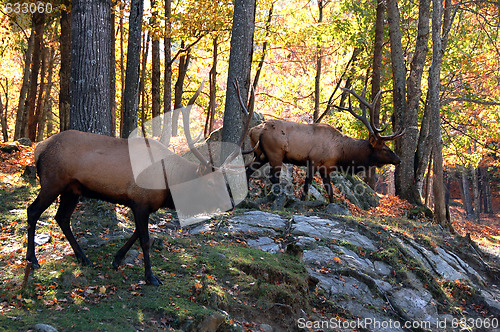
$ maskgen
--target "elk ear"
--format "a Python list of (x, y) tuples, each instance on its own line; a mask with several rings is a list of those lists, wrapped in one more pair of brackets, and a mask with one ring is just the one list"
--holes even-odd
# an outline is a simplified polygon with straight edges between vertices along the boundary
[(371, 146), (375, 148), (376, 147), (379, 145), (379, 142), (375, 136), (376, 135), (370, 134), (369, 137), (369, 142)]

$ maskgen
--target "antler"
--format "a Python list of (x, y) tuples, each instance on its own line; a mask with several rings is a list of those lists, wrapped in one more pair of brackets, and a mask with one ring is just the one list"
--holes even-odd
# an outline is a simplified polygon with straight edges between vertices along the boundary
[[(247, 108), (246, 104), (244, 102), (240, 93), (239, 85), (236, 78), (233, 83), (237, 93), (239, 102), (242, 108), (242, 112), (246, 114), (246, 120), (241, 137), (239, 143), (239, 149), (235, 149), (226, 159), (222, 165), (224, 166), (234, 160), (240, 151), (243, 145), (244, 141), (249, 129), (250, 124), (254, 111), (254, 105), (251, 105)], [(252, 85), (251, 88), (251, 100), (255, 101), (255, 93)], [(250, 109), (249, 112), (248, 108)]]
[(194, 156), (200, 161), (203, 166), (208, 167), (210, 166), (210, 161), (206, 159), (200, 151), (196, 148), (190, 132), (190, 125), (189, 123), (190, 113), (192, 106), (201, 92), (204, 84), (204, 80), (196, 92), (191, 98), (186, 106), (182, 108), (182, 115), (186, 139), (189, 147)]
[[(362, 115), (357, 114), (352, 108), (350, 96), (349, 99), (349, 108), (339, 107), (341, 106), (335, 106), (339, 109), (347, 111), (363, 123), (368, 130), (370, 134), (374, 136), (377, 140), (381, 141), (385, 141), (394, 140), (404, 135), (405, 133), (405, 129), (400, 129), (395, 133), (388, 136), (383, 136), (379, 134), (387, 129), (387, 125), (383, 128), (378, 128), (375, 124), (374, 120), (375, 118), (374, 114), (375, 106), (380, 98), (381, 94), (380, 90), (376, 95), (372, 103), (370, 103), (365, 99), (366, 89), (364, 88), (361, 96), (352, 90), (345, 88), (340, 88), (344, 91), (348, 92), (357, 98), (360, 102), (361, 109), (362, 111)], [(367, 113), (366, 108), (368, 108), (370, 113), (370, 122), (367, 118)]]

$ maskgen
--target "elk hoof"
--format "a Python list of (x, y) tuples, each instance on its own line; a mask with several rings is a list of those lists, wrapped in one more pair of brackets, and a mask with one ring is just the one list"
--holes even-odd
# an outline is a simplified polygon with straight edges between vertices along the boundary
[(151, 285), (158, 286), (163, 285), (163, 282), (154, 275), (153, 274), (146, 278), (146, 284)]

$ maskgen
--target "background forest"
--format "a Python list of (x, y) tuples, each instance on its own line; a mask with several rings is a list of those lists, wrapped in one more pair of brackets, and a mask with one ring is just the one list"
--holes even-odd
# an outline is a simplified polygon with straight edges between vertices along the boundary
[[(376, 124), (397, 130), (405, 127), (406, 135), (395, 143), (395, 151), (403, 160), (395, 175), (395, 194), (413, 203), (434, 206), (436, 220), (444, 224), (449, 218), (446, 210), (450, 180), (458, 180), (468, 217), (478, 219), (481, 211), (491, 213), (492, 207), (490, 178), (496, 176), (499, 144), (499, 105), (498, 96), (500, 73), (498, 4), (485, 1), (370, 1), (252, 1), (168, 1), (132, 1), (108, 1), (86, 7), (79, 2), (21, 3), (2, 1), (0, 31), (1, 40), (0, 109), (2, 136), (4, 142), (26, 137), (38, 142), (57, 132), (78, 126), (70, 118), (70, 108), (91, 92), (70, 95), (80, 71), (90, 70), (71, 64), (71, 52), (79, 45), (86, 45), (88, 50), (103, 50), (100, 63), (93, 64), (110, 83), (100, 90), (91, 113), (97, 122), (108, 118), (110, 124), (103, 133), (125, 137), (136, 127), (164, 112), (175, 121), (178, 114), (170, 111), (183, 105), (203, 80), (209, 80), (198, 100), (196, 119), (205, 137), (222, 126), (226, 103), (231, 38), (234, 33), (233, 9), (245, 3), (255, 10), (255, 19), (250, 82), (245, 82), (244, 96), (251, 83), (255, 88), (255, 110), (267, 119), (278, 118), (308, 123), (321, 122), (330, 123), (352, 137), (367, 138), (367, 131), (354, 117), (333, 107), (347, 105), (347, 97), (340, 88), (350, 88), (360, 93), (365, 86), (368, 101), (381, 89), (382, 93)], [(101, 22), (107, 38), (84, 41), (85, 34), (70, 35), (80, 11), (96, 10), (93, 17)], [(161, 123), (153, 134), (160, 137)]]

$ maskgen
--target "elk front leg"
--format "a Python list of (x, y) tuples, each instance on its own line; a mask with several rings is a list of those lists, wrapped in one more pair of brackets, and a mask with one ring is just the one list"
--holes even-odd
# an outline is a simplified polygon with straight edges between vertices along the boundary
[[(149, 234), (148, 226), (149, 212), (145, 211), (141, 209), (133, 209), (135, 219), (136, 227), (136, 231), (139, 238), (143, 253), (144, 258), (145, 278), (147, 284), (158, 286), (163, 284), (160, 279), (155, 276), (152, 271), (149, 251), (150, 251), (151, 244)], [(131, 239), (135, 236), (133, 235)]]
[(42, 189), (41, 191), (33, 203), (28, 207), (27, 212), (27, 221), (28, 225), (27, 234), (27, 247), (26, 260), (32, 263), (32, 267), (35, 268), (41, 267), (40, 266), (35, 254), (35, 244), (34, 240), (36, 227), (37, 222), (41, 215), (54, 201), (57, 198), (58, 194), (49, 193)]
[(80, 247), (73, 234), (70, 226), (70, 222), (71, 216), (78, 202), (79, 195), (67, 192), (62, 194), (61, 193), (59, 207), (56, 214), (55, 219), (63, 232), (66, 238), (70, 244), (73, 250), (78, 261), (83, 265), (90, 265), (92, 264), (85, 254), (81, 247)]
[(305, 200), (307, 196), (309, 188), (312, 182), (313, 177), (316, 172), (316, 169), (311, 161), (308, 161), (307, 164), (306, 178), (305, 179), (303, 194), (302, 195), (301, 200)]

